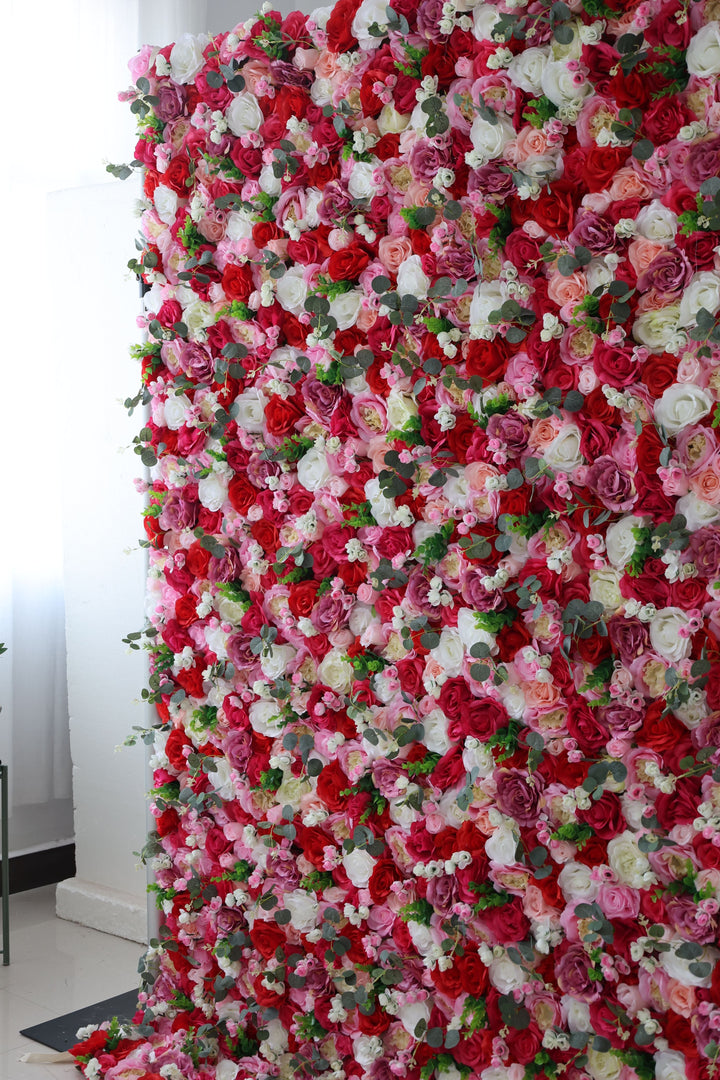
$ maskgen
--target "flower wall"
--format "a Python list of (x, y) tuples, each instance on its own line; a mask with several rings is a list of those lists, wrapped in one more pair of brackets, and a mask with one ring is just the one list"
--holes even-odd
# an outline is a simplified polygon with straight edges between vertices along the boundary
[(265, 13), (228, 34), (145, 49), (130, 63), (134, 85), (126, 96), (141, 128), (132, 166), (111, 167), (121, 177), (141, 169), (145, 198), (135, 271), (147, 285), (141, 390), (128, 406), (150, 406), (135, 449), (151, 470), (145, 524), (150, 554), (148, 629), (128, 639), (149, 649), (158, 726), (152, 731), (156, 830), (146, 848), (165, 925), (146, 957), (137, 1023), (95, 1030), (74, 1052), (88, 1078), (363, 1078), (691, 1080), (713, 1076), (720, 1038), (720, 526), (720, 254), (720, 6), (716, 0), (522, 2), (342, 0), (311, 15)]

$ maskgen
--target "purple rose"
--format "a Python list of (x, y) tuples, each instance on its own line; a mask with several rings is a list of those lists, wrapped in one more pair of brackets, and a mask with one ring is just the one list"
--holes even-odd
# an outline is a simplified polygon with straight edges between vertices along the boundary
[(430, 582), (419, 569), (410, 574), (406, 589), (406, 603), (421, 614), (425, 614), (436, 621), (439, 616), (438, 608), (429, 601)]
[(352, 198), (346, 189), (337, 181), (328, 181), (323, 190), (323, 197), (318, 208), (319, 217), (324, 224), (335, 225), (338, 220), (344, 218), (351, 212), (353, 205)]
[(444, 0), (424, 0), (417, 8), (417, 30), (420, 35), (430, 41), (437, 43), (447, 39), (447, 35), (440, 30), (440, 23), (442, 19)]
[(639, 729), (643, 724), (644, 714), (620, 705), (613, 705), (601, 710), (603, 722), (607, 725), (611, 737), (620, 738)]
[(250, 639), (247, 634), (239, 633), (228, 638), (226, 649), (228, 657), (233, 664), (238, 670), (247, 669), (257, 664), (258, 657), (252, 651), (250, 647)]
[(619, 245), (618, 238), (613, 225), (609, 220), (593, 212), (587, 212), (579, 221), (568, 238), (571, 246), (577, 245), (585, 247), (595, 256), (616, 250)]
[(312, 82), (312, 77), (309, 71), (299, 69), (292, 64), (283, 61), (277, 60), (270, 65), (271, 72), (275, 83), (281, 85), (303, 87), (309, 90)]
[(443, 248), (437, 257), (437, 273), (443, 275), (448, 275), (454, 279), (463, 278), (467, 280), (472, 278), (474, 274), (474, 255), (469, 245), (459, 247), (453, 244)]
[(491, 611), (500, 609), (507, 606), (503, 594), (499, 590), (488, 591), (482, 583), (485, 572), (473, 569), (469, 569), (463, 572), (461, 579), (461, 594), (463, 599), (468, 606), (478, 611)]
[(688, 188), (693, 191), (698, 191), (704, 181), (720, 174), (720, 137), (713, 138), (696, 144), (692, 146), (686, 158), (683, 173), (683, 179)]
[(669, 901), (666, 905), (666, 910), (673, 929), (682, 937), (702, 945), (715, 943), (718, 927), (716, 919), (712, 916), (700, 910), (696, 902), (689, 897), (678, 896)]
[(427, 886), (426, 898), (440, 915), (447, 915), (451, 912), (453, 905), (458, 901), (458, 886), (455, 877), (451, 875), (442, 875), (430, 879)]
[(249, 730), (232, 730), (224, 741), (223, 748), (226, 756), (232, 767), (242, 772), (245, 768), (252, 752), (252, 737)]
[(600, 997), (600, 986), (599, 982), (591, 980), (589, 974), (592, 964), (583, 946), (579, 944), (571, 944), (567, 951), (555, 964), (555, 975), (559, 986), (563, 993), (584, 1002), (594, 1002)]
[(618, 653), (623, 665), (627, 666), (635, 659), (644, 653), (649, 646), (649, 633), (646, 626), (639, 619), (617, 616), (612, 618), (608, 624), (609, 635), (614, 648)]
[(189, 500), (174, 492), (170, 492), (165, 498), (159, 520), (159, 524), (163, 530), (171, 530), (177, 532), (194, 528), (197, 523), (200, 503), (196, 500)]
[(220, 559), (214, 556), (210, 560), (208, 571), (208, 579), (213, 583), (234, 581), (240, 578), (243, 567), (239, 549), (232, 547), (226, 547), (224, 556)]
[(612, 457), (604, 454), (590, 466), (586, 475), (586, 486), (599, 497), (607, 508), (617, 511), (625, 511), (631, 508), (637, 497), (631, 477), (620, 468)]
[(529, 435), (529, 423), (516, 412), (511, 411), (505, 414), (495, 414), (490, 417), (487, 427), (488, 437), (498, 439), (504, 443), (511, 454), (518, 454), (527, 446)]
[(185, 106), (185, 97), (186, 93), (184, 87), (168, 81), (158, 84), (155, 94), (158, 100), (154, 107), (154, 111), (159, 120), (165, 123), (175, 120), (183, 114)]
[(291, 890), (297, 888), (300, 883), (300, 873), (294, 856), (287, 849), (272, 848), (267, 857), (267, 874), (280, 882), (284, 890)]
[(321, 597), (310, 613), (310, 619), (317, 632), (327, 634), (338, 629), (346, 621), (347, 603), (343, 599), (327, 594)]
[(320, 423), (327, 424), (343, 394), (343, 389), (338, 386), (321, 383), (313, 374), (305, 379), (302, 389), (303, 397), (308, 407), (308, 411), (316, 417)]
[(544, 788), (544, 780), (539, 773), (529, 774), (515, 768), (497, 770), (495, 774), (497, 789), (497, 804), (502, 813), (515, 820), (520, 826), (529, 827), (536, 823), (541, 796)]
[(448, 151), (444, 148), (436, 146), (427, 139), (421, 139), (414, 146), (410, 155), (410, 167), (414, 177), (421, 181), (431, 181), (440, 169), (448, 166), (450, 162)]
[(637, 285), (638, 291), (645, 292), (653, 289), (658, 293), (664, 295), (679, 292), (684, 289), (692, 276), (693, 271), (685, 255), (678, 249), (670, 249), (662, 252), (654, 259), (648, 268), (638, 279)]
[(701, 528), (691, 535), (688, 552), (690, 559), (695, 565), (700, 575), (709, 578), (713, 578), (720, 574), (720, 535), (716, 529), (706, 528)]
[(182, 345), (179, 356), (179, 364), (187, 376), (195, 381), (210, 382), (214, 379), (214, 362), (210, 352), (195, 342), (189, 342)]
[(497, 165), (491, 163), (485, 166), (470, 171), (468, 181), (468, 193), (478, 191), (484, 194), (491, 194), (505, 197), (514, 192), (514, 183), (511, 175), (500, 170)]

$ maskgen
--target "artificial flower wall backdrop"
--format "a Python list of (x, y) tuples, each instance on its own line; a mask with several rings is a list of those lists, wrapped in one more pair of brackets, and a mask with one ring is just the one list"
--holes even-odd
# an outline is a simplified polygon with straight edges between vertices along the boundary
[(270, 10), (227, 34), (145, 49), (130, 63), (134, 86), (125, 96), (140, 124), (133, 168), (142, 170), (145, 204), (134, 268), (149, 288), (141, 388), (128, 407), (150, 406), (135, 449), (150, 471), (145, 524), (150, 553), (149, 628), (130, 637), (151, 654), (150, 698), (160, 714), (153, 740), (155, 830), (146, 848), (165, 925), (143, 963), (141, 1005), (133, 1029), (110, 1023), (73, 1050), (87, 1077), (193, 1080), (308, 1076), (369, 1078), (691, 1080), (713, 1076), (720, 1042), (720, 526), (720, 256), (720, 5), (714, 0), (471, 2), (342, 0), (333, 8), (283, 18)]

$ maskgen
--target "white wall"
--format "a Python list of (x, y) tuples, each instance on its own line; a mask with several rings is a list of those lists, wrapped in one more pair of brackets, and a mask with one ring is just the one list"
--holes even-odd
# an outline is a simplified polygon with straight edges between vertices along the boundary
[[(139, 459), (127, 448), (141, 425), (138, 414), (129, 420), (120, 402), (136, 392), (139, 375), (128, 355), (129, 344), (140, 339), (134, 320), (139, 311), (138, 286), (125, 267), (134, 253), (134, 181), (118, 182), (108, 178), (101, 160), (131, 160), (135, 139), (129, 109), (116, 101), (116, 92), (129, 84), (126, 62), (141, 43), (166, 44), (184, 32), (221, 32), (250, 17), (261, 4), (252, 0), (75, 0), (90, 22), (83, 35), (83, 17), (78, 20), (85, 92), (89, 91), (92, 154), (79, 135), (87, 118), (81, 113), (68, 111), (70, 127), (55, 136), (78, 186), (53, 192), (48, 201), (49, 267), (56, 303), (52, 342), (63, 371), (65, 434), (64, 533), (69, 709), (74, 792), (77, 876), (57, 886), (57, 912), (62, 917), (136, 940), (146, 939), (146, 876), (132, 852), (141, 849), (147, 832), (143, 747), (114, 752), (133, 726), (152, 724), (152, 711), (137, 701), (146, 678), (143, 654), (126, 652), (121, 638), (143, 626), (145, 559), (136, 539), (142, 535), (142, 499), (135, 492), (132, 479), (139, 474)], [(272, 6), (286, 13), (299, 6), (285, 0)], [(79, 50), (75, 38), (67, 48)]]

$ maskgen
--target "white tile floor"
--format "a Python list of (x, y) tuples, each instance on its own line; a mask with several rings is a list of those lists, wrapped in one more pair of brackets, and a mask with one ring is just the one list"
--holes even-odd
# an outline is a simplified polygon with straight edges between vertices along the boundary
[(0, 966), (0, 1080), (71, 1080), (79, 1080), (80, 1074), (73, 1065), (48, 1065), (19, 1063), (19, 1057), (28, 1052), (51, 1052), (46, 1048), (20, 1035), (19, 1030), (133, 989), (138, 985), (137, 962), (143, 950), (141, 945), (55, 918), (55, 886), (49, 886), (11, 896), (11, 963), (8, 967)]

